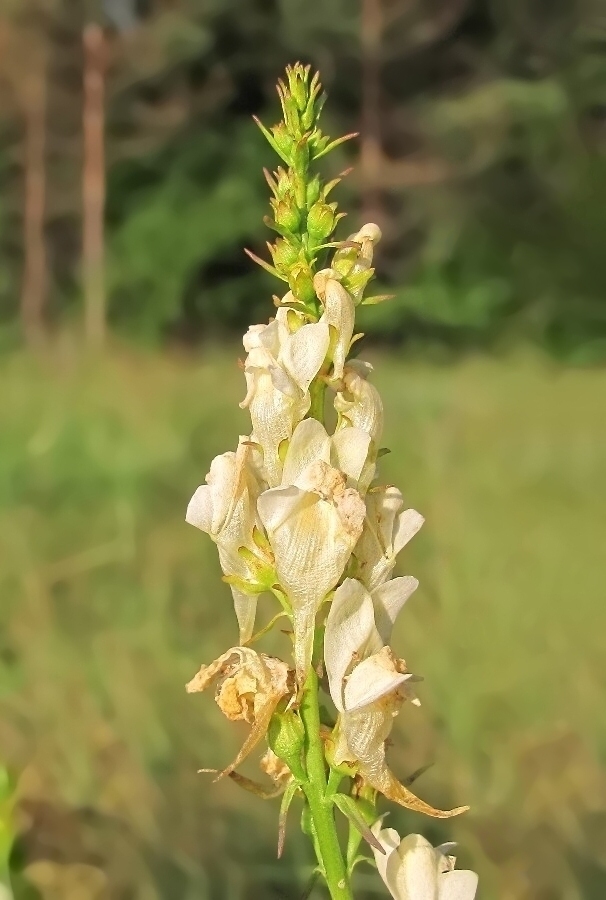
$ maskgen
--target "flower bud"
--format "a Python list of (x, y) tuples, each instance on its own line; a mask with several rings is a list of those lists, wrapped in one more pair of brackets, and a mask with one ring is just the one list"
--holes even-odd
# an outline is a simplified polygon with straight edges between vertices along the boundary
[(312, 180), (308, 182), (306, 189), (306, 196), (307, 206), (310, 207), (319, 199), (321, 190), (321, 184), (319, 176), (316, 175)]
[(275, 211), (275, 215), (276, 223), (288, 232), (297, 232), (301, 221), (301, 214), (293, 201), (283, 200), (276, 204)]
[(295, 144), (293, 140), (294, 146), (292, 150), (292, 165), (296, 173), (301, 175), (306, 172), (309, 165), (309, 145), (307, 139), (304, 137)]
[(271, 248), (271, 251), (274, 265), (277, 271), (281, 274), (287, 275), (292, 267), (298, 261), (299, 255), (298, 250), (291, 245), (285, 238), (278, 238)]
[(282, 121), (272, 129), (273, 137), (277, 148), (281, 156), (290, 162), (292, 158), (295, 145), (295, 142)]
[(276, 712), (272, 718), (268, 730), (267, 736), (269, 747), (277, 757), (286, 763), (296, 778), (306, 779), (301, 757), (305, 736), (304, 726), (299, 717), (291, 710), (282, 713)]
[(311, 270), (307, 264), (301, 262), (293, 266), (289, 274), (289, 285), (293, 294), (296, 299), (305, 304), (315, 303), (316, 297)]
[(289, 89), (295, 101), (299, 111), (303, 112), (307, 104), (308, 98), (307, 79), (305, 69), (299, 66), (295, 66), (288, 74)]
[(291, 191), (291, 183), (289, 173), (279, 166), (276, 172), (276, 195), (279, 200), (285, 199), (285, 198)]
[(321, 241), (329, 237), (334, 228), (335, 222), (335, 204), (328, 204), (317, 202), (312, 206), (309, 212), (307, 220), (307, 228), (310, 235), (313, 239)]

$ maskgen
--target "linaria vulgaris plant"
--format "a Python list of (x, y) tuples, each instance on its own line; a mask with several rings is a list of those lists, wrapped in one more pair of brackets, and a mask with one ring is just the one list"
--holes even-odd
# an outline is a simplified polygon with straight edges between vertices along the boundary
[[(416, 678), (389, 645), (393, 622), (418, 583), (412, 576), (392, 577), (397, 555), (424, 524), (422, 515), (406, 507), (399, 489), (381, 482), (378, 472), (384, 411), (367, 362), (349, 358), (355, 340), (355, 307), (389, 298), (364, 295), (373, 275), (373, 250), (381, 235), (377, 225), (367, 224), (343, 242), (332, 237), (341, 215), (329, 197), (340, 178), (325, 184), (313, 170), (314, 163), (352, 135), (332, 141), (320, 131), (319, 119), (324, 100), (318, 75), (297, 63), (277, 85), (284, 119), (270, 130), (257, 124), (284, 164), (265, 176), (272, 192), (272, 216), (264, 220), (279, 236), (269, 247), (271, 263), (249, 255), (284, 284), (283, 297), (275, 296), (276, 315), (266, 324), (252, 325), (244, 336), (246, 395), (241, 405), (251, 413), (252, 433), (240, 437), (237, 448), (213, 459), (205, 484), (197, 489), (187, 509), (187, 521), (210, 535), (217, 546), (225, 580), (231, 587), (239, 629), (239, 643), (202, 668), (186, 687), (192, 693), (216, 685), (216, 701), (227, 718), (249, 722), (251, 730), (236, 758), (220, 773), (263, 797), (280, 796), (278, 855), (282, 852), (288, 808), (295, 797), (303, 799), (302, 829), (311, 839), (317, 859), (316, 875), (324, 877), (333, 900), (350, 900), (352, 870), (367, 857), (360, 850), (363, 839), (371, 846), (379, 874), (396, 900), (474, 900), (478, 880), (474, 872), (455, 870), (451, 844), (433, 848), (420, 834), (402, 838), (392, 829), (384, 829), (375, 805), (379, 795), (419, 813), (444, 819), (465, 811), (466, 807), (441, 812), (415, 796), (388, 766), (385, 744), (403, 702), (419, 705), (413, 688)], [(283, 619), (291, 621), (293, 664), (255, 650), (252, 645)], [(262, 741), (268, 744), (260, 765), (272, 783), (271, 791), (238, 773), (237, 767)], [(278, 604), (268, 625), (255, 634), (257, 604)], [(329, 693), (336, 712), (329, 724), (319, 710), (320, 687)], [(342, 848), (336, 828), (336, 813), (349, 820), (349, 839)], [(327, 432), (326, 421), (337, 421), (332, 433)]]

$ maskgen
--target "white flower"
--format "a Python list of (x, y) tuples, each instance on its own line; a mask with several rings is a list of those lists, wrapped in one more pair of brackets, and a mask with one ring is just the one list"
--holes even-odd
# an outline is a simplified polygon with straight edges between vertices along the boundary
[(311, 661), (315, 616), (326, 595), (337, 583), (361, 533), (365, 514), (364, 502), (355, 486), (364, 467), (369, 442), (368, 435), (356, 429), (344, 430), (338, 440), (328, 436), (323, 426), (315, 420), (307, 419), (298, 426), (289, 445), (283, 468), (283, 486), (266, 491), (258, 499), (258, 510), (274, 553), (277, 576), (292, 606), (295, 644), (295, 658), (298, 680), (302, 683)]
[[(243, 547), (254, 553), (259, 553), (253, 541), (253, 529), (261, 524), (257, 513), (256, 502), (262, 487), (252, 462), (254, 452), (247, 438), (241, 437), (237, 451), (224, 453), (213, 460), (204, 485), (198, 487), (187, 508), (186, 521), (210, 535), (218, 547), (221, 566), (226, 576), (236, 576), (246, 580), (250, 576), (247, 564), (239, 551)], [(252, 636), (258, 598), (232, 586), (232, 593), (240, 630), (240, 641), (245, 642)]]
[(309, 386), (321, 367), (329, 347), (329, 331), (327, 323), (321, 322), (303, 325), (292, 333), (289, 327), (288, 310), (282, 307), (274, 320), (267, 325), (251, 326), (243, 340), (247, 355), (245, 369), (247, 395), (240, 405), (249, 409), (253, 426), (252, 440), (258, 443), (262, 449), (265, 474), (269, 485), (273, 487), (280, 483), (281, 465), (279, 450), (282, 442), (289, 439), (297, 423), (303, 419), (310, 407)]
[(358, 580), (348, 579), (336, 590), (326, 622), (324, 655), (331, 696), (339, 713), (336, 734), (335, 761), (337, 765), (346, 762), (355, 764), (366, 782), (392, 800), (406, 807), (436, 817), (446, 817), (457, 814), (463, 810), (442, 811), (435, 809), (418, 798), (399, 782), (386, 763), (385, 742), (391, 731), (394, 718), (407, 697), (418, 703), (406, 683), (414, 676), (383, 642), (389, 639), (392, 625), (400, 609), (418, 585), (415, 579), (398, 578), (379, 587), (371, 595)]
[(324, 309), (320, 322), (332, 327), (335, 333), (332, 356), (333, 364), (333, 378), (338, 379), (343, 377), (345, 360), (349, 351), (353, 335), (355, 316), (355, 307), (353, 298), (336, 278), (336, 274), (330, 269), (325, 269), (317, 273), (314, 278), (314, 287)]
[[(381, 238), (381, 231), (375, 223), (368, 223), (357, 232), (349, 236), (343, 247), (335, 252), (332, 262), (332, 266), (341, 276), (345, 276), (350, 281), (355, 281), (356, 277), (369, 270), (372, 266), (374, 251), (374, 246)], [(360, 302), (366, 285), (362, 282), (353, 292), (353, 298), (356, 304)]]
[(394, 829), (382, 829), (379, 821), (372, 826), (373, 833), (385, 850), (385, 855), (373, 848), (379, 874), (395, 900), (474, 900), (478, 883), (478, 874), (469, 870), (454, 870), (455, 859), (448, 854), (452, 844), (434, 848), (422, 835), (412, 834), (402, 839)]
[(362, 536), (354, 552), (359, 565), (357, 576), (371, 592), (388, 579), (394, 567), (397, 555), (419, 530), (424, 522), (423, 516), (414, 509), (403, 509), (404, 503), (401, 492), (394, 485), (370, 490), (366, 499), (367, 515)]
[(342, 390), (337, 393), (334, 402), (334, 406), (340, 416), (342, 426), (351, 426), (359, 428), (368, 433), (377, 449), (382, 435), (384, 418), (381, 398), (376, 388), (367, 380), (372, 368), (370, 363), (357, 360), (349, 360), (344, 369)]
[(290, 670), (282, 660), (258, 653), (247, 647), (233, 647), (207, 666), (203, 666), (186, 687), (188, 693), (202, 692), (216, 680), (221, 679), (215, 699), (225, 716), (232, 721), (243, 720), (251, 724), (251, 731), (234, 761), (220, 773), (219, 778), (228, 775), (243, 761), (265, 735), (272, 716), (280, 700), (291, 691)]

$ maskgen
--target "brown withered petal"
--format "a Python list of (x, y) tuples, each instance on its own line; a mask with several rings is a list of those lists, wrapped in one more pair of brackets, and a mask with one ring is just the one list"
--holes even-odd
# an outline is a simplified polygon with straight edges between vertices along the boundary
[(231, 720), (246, 720), (252, 727), (241, 749), (232, 763), (217, 776), (217, 780), (231, 774), (250, 753), (266, 733), (271, 718), (279, 702), (291, 689), (290, 671), (286, 663), (276, 658), (257, 653), (249, 647), (236, 647), (229, 650), (208, 666), (203, 666), (186, 687), (188, 693), (202, 692), (218, 678), (224, 678), (215, 697), (223, 713)]

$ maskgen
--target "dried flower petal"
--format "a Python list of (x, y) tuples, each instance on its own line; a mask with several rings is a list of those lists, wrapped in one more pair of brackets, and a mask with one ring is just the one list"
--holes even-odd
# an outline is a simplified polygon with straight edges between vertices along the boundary
[(280, 700), (291, 691), (290, 671), (286, 663), (276, 658), (257, 653), (249, 647), (233, 647), (208, 666), (203, 666), (186, 687), (188, 693), (202, 692), (217, 679), (221, 679), (216, 698), (218, 705), (227, 717), (232, 720), (243, 719), (252, 725), (251, 731), (234, 761), (218, 775), (218, 779), (230, 774), (250, 753), (266, 733), (272, 716)]

